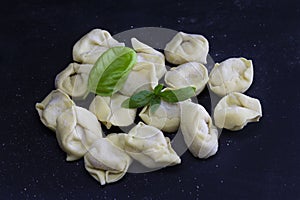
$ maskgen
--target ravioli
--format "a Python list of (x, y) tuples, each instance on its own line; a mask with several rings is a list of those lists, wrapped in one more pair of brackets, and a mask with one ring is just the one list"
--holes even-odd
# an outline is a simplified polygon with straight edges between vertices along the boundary
[(216, 63), (209, 76), (209, 88), (216, 94), (220, 96), (224, 96), (232, 92), (239, 92), (243, 93), (251, 86), (253, 79), (253, 66), (252, 61), (244, 58), (230, 58), (220, 63)]
[(101, 138), (96, 140), (87, 153), (84, 157), (84, 161), (86, 170), (90, 173), (92, 177), (99, 181), (101, 185), (103, 185), (115, 182), (121, 179), (126, 173), (132, 161), (132, 160), (122, 149), (117, 146), (110, 140), (106, 138)]
[(62, 113), (66, 110), (76, 105), (74, 103), (70, 98), (70, 97), (61, 90), (57, 89), (59, 90), (53, 90), (41, 103), (37, 103), (36, 106), (37, 111), (43, 124), (52, 130), (52, 131), (56, 131), (56, 125), (57, 125), (56, 121), (57, 119), (60, 115)]
[(144, 107), (140, 113), (139, 115), (144, 122), (148, 125), (153, 126), (163, 131), (168, 132), (174, 132), (178, 130), (180, 122), (180, 109), (179, 104), (175, 103), (173, 104), (163, 101), (161, 101), (161, 103), (158, 108), (153, 114), (148, 106)]
[(89, 64), (84, 64), (72, 63), (68, 65), (68, 67), (56, 76), (55, 83), (56, 88), (57, 88), (63, 91), (69, 95), (73, 97), (84, 97), (89, 92), (88, 89), (88, 84), (89, 74), (94, 65)]
[(176, 153), (171, 146), (169, 138), (165, 137), (162, 132), (158, 129), (152, 126), (148, 126), (141, 122), (139, 122), (136, 126), (131, 129), (125, 139), (125, 151), (133, 158), (145, 166), (149, 168), (156, 168), (169, 166), (179, 164), (181, 163), (181, 159)]
[(94, 29), (82, 37), (79, 41), (77, 41), (73, 48), (73, 60), (80, 63), (89, 64), (94, 64), (101, 55), (110, 48), (112, 47), (119, 46), (125, 46), (124, 43), (120, 43), (112, 37), (108, 31), (99, 29)]
[(205, 66), (200, 63), (194, 62), (189, 62), (172, 68), (166, 73), (165, 77), (165, 81), (168, 86), (172, 88), (177, 89), (186, 87), (191, 86), (196, 88), (196, 92), (195, 90), (196, 95), (197, 95), (202, 92), (206, 85), (208, 81), (208, 72)]
[(216, 106), (214, 110), (214, 118), (216, 126), (220, 128), (224, 128), (235, 131), (241, 129), (245, 126), (250, 122), (257, 122), (262, 116), (262, 110), (261, 105), (259, 100), (237, 92), (234, 92), (229, 94), (222, 98)]
[(155, 66), (155, 70), (156, 76), (158, 80), (162, 78), (166, 72), (165, 59), (164, 55), (158, 51), (147, 45), (141, 42), (135, 38), (132, 38), (131, 41), (132, 45), (134, 49), (137, 53), (137, 63), (141, 63), (145, 62), (147, 63), (151, 63)]
[(198, 62), (204, 64), (208, 63), (207, 62), (207, 57), (209, 50), (209, 44), (207, 40), (204, 36), (195, 34), (189, 34), (182, 32), (178, 32), (173, 38), (166, 46), (164, 51), (166, 58), (166, 60), (173, 64), (183, 64), (187, 62)]
[(112, 125), (121, 127), (130, 125), (134, 122), (136, 115), (136, 109), (130, 109), (124, 108), (121, 106), (122, 102), (129, 98), (128, 97), (124, 95), (117, 93), (116, 93), (109, 97), (96, 96), (90, 105), (89, 110), (97, 116), (98, 120), (104, 123), (108, 129), (110, 129)]
[(80, 107), (74, 106), (64, 112), (57, 118), (57, 122), (56, 137), (59, 145), (63, 151), (67, 153), (67, 161), (73, 161), (82, 158), (94, 142), (96, 140), (102, 137), (102, 130), (100, 124), (97, 119), (95, 115), (89, 111)]
[(199, 104), (194, 103), (189, 101), (185, 101), (180, 103), (181, 107), (181, 121), (180, 125), (184, 140), (190, 151), (195, 157), (202, 158), (207, 158), (215, 155), (218, 149), (218, 132), (216, 128), (213, 124), (210, 116), (207, 112), (204, 107)]

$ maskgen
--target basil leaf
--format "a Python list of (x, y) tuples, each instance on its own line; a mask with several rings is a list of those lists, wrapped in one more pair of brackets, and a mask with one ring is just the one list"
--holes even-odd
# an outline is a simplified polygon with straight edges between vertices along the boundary
[(127, 47), (112, 47), (102, 54), (98, 59), (94, 65), (89, 75), (88, 86), (90, 91), (97, 94), (101, 96), (110, 96), (120, 90), (123, 86), (127, 78), (129, 73), (136, 62), (136, 55), (135, 51)]
[(163, 85), (162, 84), (158, 84), (154, 89), (154, 94), (159, 95), (162, 89), (163, 89)]
[(164, 101), (172, 103), (176, 103), (177, 102), (186, 100), (196, 95), (195, 92), (195, 88), (193, 87), (186, 87), (184, 88), (183, 88), (175, 90), (166, 90), (160, 93), (160, 96)]
[(154, 96), (154, 93), (150, 91), (144, 90), (135, 94), (126, 100), (122, 103), (122, 107), (127, 108), (137, 108), (142, 107), (148, 105)]
[(155, 96), (150, 102), (150, 111), (152, 114), (155, 113), (155, 112), (159, 107), (161, 103), (161, 98), (159, 96)]

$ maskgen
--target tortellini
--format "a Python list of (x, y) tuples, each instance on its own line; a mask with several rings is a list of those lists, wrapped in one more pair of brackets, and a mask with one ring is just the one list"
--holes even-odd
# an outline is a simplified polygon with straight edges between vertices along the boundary
[(125, 137), (128, 135), (125, 133), (111, 133), (107, 135), (106, 138), (110, 140), (113, 144), (117, 146), (121, 149), (124, 150), (125, 148)]
[(36, 106), (38, 113), (43, 124), (49, 128), (54, 131), (56, 130), (56, 121), (59, 115), (76, 104), (71, 100), (69, 96), (62, 91), (58, 89), (59, 90), (53, 90), (41, 103), (37, 103)]
[(100, 124), (97, 119), (95, 115), (89, 111), (80, 107), (74, 106), (67, 110), (60, 115), (57, 119), (57, 127), (56, 134), (57, 140), (60, 146), (67, 154), (67, 161), (73, 161), (79, 159), (84, 156), (95, 140), (102, 138), (102, 130)]
[(69, 95), (73, 97), (81, 97), (85, 96), (88, 92), (88, 82), (89, 74), (94, 65), (89, 64), (86, 64), (70, 63), (67, 68), (57, 75), (55, 82), (56, 88), (60, 89)]
[(124, 46), (124, 43), (120, 43), (112, 37), (108, 31), (99, 29), (94, 29), (81, 38), (74, 46), (73, 49), (73, 57), (74, 61), (81, 63), (94, 64), (101, 55), (110, 48), (112, 47), (119, 46)]
[(193, 61), (205, 64), (207, 63), (207, 57), (209, 50), (209, 44), (207, 40), (204, 36), (195, 34), (189, 34), (181, 32), (178, 32), (173, 38), (166, 46), (164, 51), (166, 58), (167, 61), (174, 64), (182, 64), (187, 62), (191, 62)]
[(147, 62), (142, 62), (140, 63), (136, 63), (129, 74), (127, 79), (124, 84), (122, 89), (119, 92), (127, 96), (132, 96), (133, 94), (143, 90), (153, 90), (154, 88), (158, 83), (158, 79), (156, 73), (155, 65), (153, 63)]
[(161, 101), (161, 103), (158, 108), (153, 114), (148, 106), (144, 107), (140, 113), (139, 115), (143, 121), (147, 124), (155, 127), (163, 131), (168, 132), (174, 132), (179, 129), (178, 128), (180, 123), (180, 109), (179, 104), (175, 103), (168, 103), (164, 101)]
[(196, 92), (197, 96), (200, 92), (202, 92), (205, 87), (207, 82), (208, 82), (208, 72), (205, 66), (200, 63), (194, 62), (189, 62), (170, 69), (171, 70), (167, 72), (165, 76), (165, 80), (166, 84), (172, 88), (178, 89), (181, 88), (185, 87), (192, 86), (196, 88)]
[(202, 158), (207, 158), (217, 153), (218, 147), (218, 133), (217, 129), (213, 126), (211, 117), (207, 112), (204, 107), (198, 104), (189, 101), (185, 101), (180, 103), (181, 107), (181, 125), (180, 125), (184, 140), (190, 151), (195, 157)]
[(134, 49), (137, 53), (137, 61), (138, 63), (145, 62), (149, 62), (154, 64), (156, 72), (156, 75), (157, 79), (161, 79), (164, 75), (166, 73), (165, 60), (164, 55), (158, 51), (147, 45), (139, 41), (135, 38), (132, 38), (131, 41), (132, 45)]
[(128, 97), (118, 93), (114, 93), (111, 97), (96, 96), (90, 105), (89, 110), (97, 116), (98, 120), (104, 123), (108, 129), (110, 129), (112, 125), (117, 126), (127, 126), (131, 125), (134, 121), (136, 116), (136, 109), (130, 109), (124, 108), (121, 106), (122, 104)]
[(156, 168), (169, 166), (181, 163), (180, 157), (176, 153), (172, 148), (170, 142), (169, 138), (165, 137), (162, 132), (158, 129), (152, 126), (145, 125), (144, 123), (140, 122), (133, 128), (129, 132), (125, 140), (125, 151), (133, 158), (145, 166), (149, 168)]
[(249, 122), (255, 122), (259, 121), (260, 117), (262, 117), (262, 110), (261, 105), (259, 100), (245, 95), (237, 92), (233, 92), (222, 98), (216, 106), (214, 110), (214, 117), (215, 125), (220, 128), (224, 128), (235, 131), (241, 129)]
[(96, 140), (87, 153), (84, 157), (85, 167), (88, 172), (102, 185), (115, 182), (121, 179), (126, 173), (132, 161), (132, 159), (128, 156), (126, 152), (113, 143), (110, 139), (106, 138), (101, 138)]
[[(85, 168), (91, 176), (103, 185), (115, 182), (123, 178), (127, 172), (144, 172), (156, 170), (165, 167), (180, 164), (181, 160), (178, 155), (189, 149), (193, 156), (202, 159), (208, 158), (216, 154), (219, 147), (218, 140), (220, 136), (217, 127), (235, 131), (243, 128), (249, 122), (257, 122), (262, 116), (262, 108), (259, 100), (242, 94), (252, 85), (254, 73), (252, 61), (244, 58), (231, 58), (216, 64), (209, 74), (205, 65), (209, 60), (209, 43), (204, 36), (197, 34), (188, 34), (180, 31), (165, 45), (164, 54), (135, 38), (131, 38), (131, 45), (136, 53), (124, 50), (124, 55), (128, 53), (129, 57), (119, 59), (114, 57), (115, 64), (130, 66), (134, 61), (134, 65), (127, 74), (127, 79), (122, 82), (117, 92), (109, 96), (99, 92), (94, 92), (104, 96), (95, 95), (90, 103), (86, 97), (90, 97), (89, 78), (105, 71), (110, 78), (116, 80), (115, 72), (118, 73), (118, 67), (113, 66), (108, 70), (94, 72), (93, 67), (99, 58), (107, 59), (101, 55), (111, 48), (118, 46), (125, 47), (124, 43), (120, 43), (112, 37), (108, 31), (99, 29), (94, 29), (82, 37), (73, 47), (73, 61), (55, 77), (55, 89), (42, 102), (36, 104), (36, 108), (43, 124), (55, 131), (58, 144), (66, 154), (66, 161), (72, 161), (84, 158)], [(194, 87), (196, 95), (200, 94), (207, 85), (211, 91), (218, 95), (220, 100), (213, 109), (213, 120), (204, 107), (185, 98), (192, 96), (191, 91), (182, 89), (188, 87)], [(135, 96), (130, 103), (130, 107), (139, 107), (144, 106), (136, 119), (137, 109), (132, 109), (121, 107), (123, 102), (142, 90), (149, 91), (146, 95)], [(128, 133), (109, 133), (105, 138), (101, 127), (103, 123), (109, 131), (119, 127), (123, 129), (132, 128)], [(166, 137), (162, 131), (169, 133), (179, 132), (179, 137), (175, 136), (172, 142)], [(71, 98), (85, 101), (78, 101), (78, 105), (89, 103), (89, 110), (76, 106)], [(103, 91), (110, 87), (104, 78), (97, 86), (104, 85)], [(167, 71), (165, 62), (178, 66)], [(159, 101), (157, 109), (150, 108)], [(158, 85), (164, 76), (164, 85)], [(168, 90), (177, 90), (173, 93), (164, 92)], [(144, 120), (133, 126), (136, 120)]]
[(220, 63), (216, 63), (209, 76), (209, 88), (215, 93), (220, 96), (224, 96), (231, 92), (239, 92), (243, 93), (249, 88), (252, 83), (253, 79), (253, 66), (252, 61), (244, 58), (230, 58)]

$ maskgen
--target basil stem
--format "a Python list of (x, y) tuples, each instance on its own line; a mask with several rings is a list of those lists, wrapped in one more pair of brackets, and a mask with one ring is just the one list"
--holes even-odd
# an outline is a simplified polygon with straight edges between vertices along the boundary
[(163, 88), (163, 84), (158, 84), (154, 89), (154, 93), (155, 95), (159, 95), (161, 91)]

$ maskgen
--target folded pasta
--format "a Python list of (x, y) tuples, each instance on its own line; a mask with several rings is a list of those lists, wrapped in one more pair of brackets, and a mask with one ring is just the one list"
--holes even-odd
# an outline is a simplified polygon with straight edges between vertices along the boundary
[(179, 104), (177, 103), (173, 103), (173, 104), (165, 102), (166, 101), (161, 101), (161, 103), (158, 108), (154, 113), (151, 112), (149, 106), (144, 107), (140, 113), (139, 115), (144, 122), (148, 125), (154, 126), (155, 127), (163, 131), (168, 132), (173, 132), (177, 131), (180, 123), (180, 111)]
[(127, 96), (132, 96), (133, 94), (143, 90), (153, 90), (154, 88), (158, 83), (158, 79), (156, 73), (155, 65), (153, 63), (147, 62), (139, 62), (141, 63), (136, 63), (129, 74), (127, 79), (124, 84), (122, 88), (119, 92)]
[(57, 122), (56, 137), (60, 147), (67, 153), (67, 161), (73, 161), (79, 159), (84, 156), (96, 139), (102, 138), (102, 130), (100, 124), (97, 119), (95, 115), (89, 111), (80, 107), (74, 106), (64, 112), (57, 118)]
[(262, 116), (262, 110), (261, 105), (259, 100), (237, 92), (233, 92), (222, 98), (216, 106), (214, 110), (214, 119), (216, 126), (220, 128), (224, 128), (235, 131), (243, 128), (249, 122), (257, 122)]
[(128, 97), (118, 93), (116, 93), (109, 97), (96, 96), (90, 105), (89, 110), (97, 116), (98, 120), (104, 123), (108, 129), (110, 129), (112, 125), (117, 126), (127, 126), (131, 125), (134, 121), (136, 116), (136, 109), (130, 109), (124, 108), (121, 106), (122, 102), (129, 98)]
[(144, 123), (140, 122), (133, 128), (129, 132), (125, 140), (125, 151), (133, 158), (145, 166), (149, 168), (157, 168), (169, 166), (181, 163), (180, 157), (176, 153), (172, 148), (170, 142), (169, 138), (165, 137), (162, 132), (158, 129), (152, 126), (145, 125)]
[(174, 64), (182, 64), (187, 62), (191, 62), (193, 61), (205, 64), (207, 63), (207, 57), (209, 50), (209, 44), (207, 40), (204, 36), (195, 34), (189, 34), (181, 32), (178, 32), (173, 38), (166, 46), (164, 51), (166, 58), (167, 61)]
[(57, 75), (55, 81), (56, 88), (60, 89), (69, 95), (73, 97), (81, 97), (85, 96), (88, 92), (88, 82), (89, 74), (93, 66), (94, 65), (88, 64), (86, 64), (70, 63), (67, 68)]
[(196, 88), (196, 92), (197, 96), (200, 92), (202, 92), (205, 87), (207, 82), (208, 82), (208, 72), (205, 66), (200, 63), (194, 62), (189, 62), (176, 67), (172, 68), (166, 73), (165, 77), (165, 81), (166, 83), (169, 87), (177, 89), (185, 87), (192, 86)]
[(99, 29), (94, 29), (82, 37), (79, 41), (77, 41), (73, 48), (73, 57), (74, 61), (81, 63), (94, 64), (101, 55), (110, 48), (116, 46), (125, 46), (124, 43), (120, 43), (112, 37), (108, 31)]
[(106, 138), (112, 142), (112, 143), (118, 147), (123, 150), (125, 150), (125, 139), (127, 136), (127, 134), (125, 133), (111, 133), (107, 135)]
[(43, 124), (49, 128), (54, 131), (56, 130), (56, 121), (59, 115), (68, 109), (75, 105), (68, 95), (63, 92), (64, 91), (57, 89), (59, 90), (53, 90), (41, 103), (37, 103), (36, 106), (38, 113)]
[(121, 179), (126, 173), (132, 161), (132, 160), (127, 154), (127, 153), (116, 145), (110, 140), (106, 138), (101, 138), (96, 140), (87, 153), (84, 157), (85, 167), (88, 172), (102, 185), (115, 182)]
[(131, 41), (132, 45), (134, 49), (137, 53), (137, 61), (138, 63), (147, 62), (153, 63), (155, 67), (156, 72), (156, 76), (158, 80), (162, 78), (166, 72), (167, 71), (165, 65), (165, 58), (163, 54), (149, 46), (141, 42), (135, 38), (132, 38)]
[(230, 58), (220, 63), (216, 63), (209, 76), (209, 88), (215, 93), (220, 96), (224, 96), (231, 92), (239, 92), (243, 93), (251, 86), (253, 79), (253, 66), (252, 61), (244, 58)]
[(217, 129), (213, 125), (211, 118), (203, 106), (194, 103), (189, 101), (184, 102), (180, 103), (181, 109), (181, 125), (180, 125), (184, 140), (190, 151), (195, 157), (202, 158), (207, 158), (211, 156), (215, 155), (218, 149), (218, 133)]

